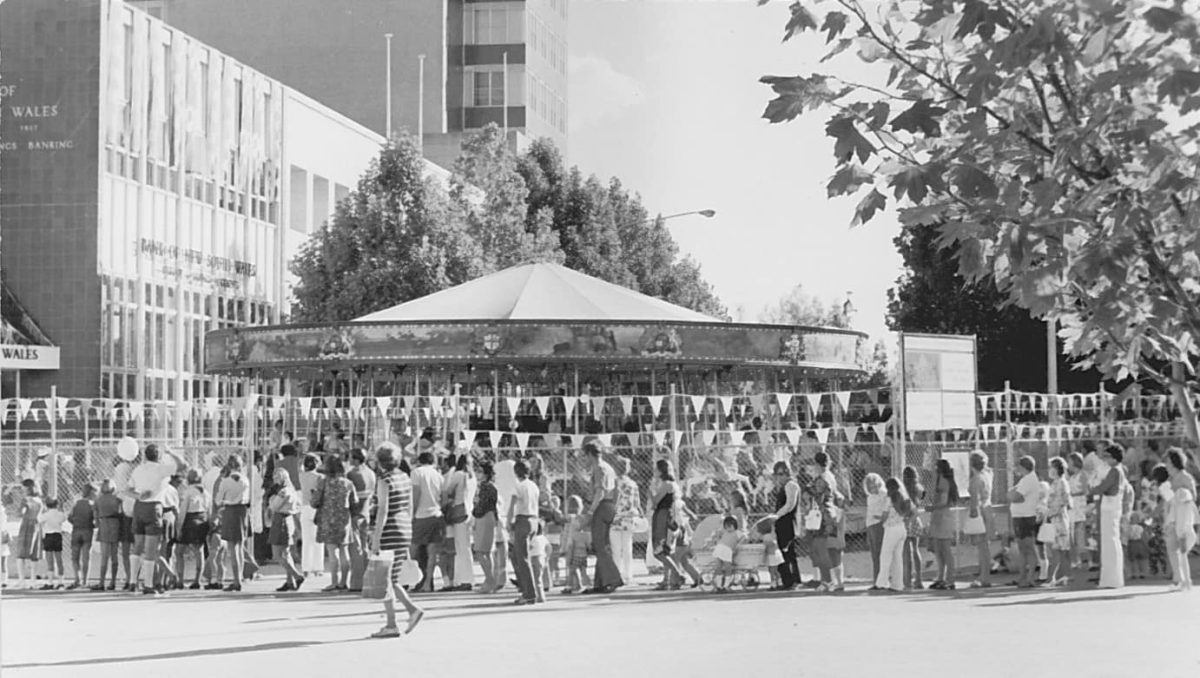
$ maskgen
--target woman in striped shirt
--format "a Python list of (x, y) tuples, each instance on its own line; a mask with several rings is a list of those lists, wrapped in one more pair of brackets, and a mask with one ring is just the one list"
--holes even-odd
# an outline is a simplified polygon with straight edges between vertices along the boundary
[(386, 625), (371, 637), (376, 638), (392, 638), (402, 635), (396, 624), (395, 601), (399, 600), (409, 614), (405, 634), (413, 631), (424, 615), (424, 611), (414, 604), (400, 583), (402, 567), (408, 559), (412, 537), (412, 485), (409, 477), (398, 470), (400, 453), (392, 443), (383, 443), (376, 452), (379, 471), (376, 489), (376, 503), (377, 509), (372, 546), (373, 555), (385, 550), (393, 551), (393, 560), (389, 575), (392, 593), (384, 598)]

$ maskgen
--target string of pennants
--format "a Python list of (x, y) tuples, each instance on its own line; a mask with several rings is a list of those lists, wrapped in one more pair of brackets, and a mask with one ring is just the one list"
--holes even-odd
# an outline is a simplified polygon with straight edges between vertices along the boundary
[[(773, 431), (697, 430), (690, 434), (695, 442), (702, 442), (704, 446), (745, 443), (749, 434), (757, 435), (760, 442), (768, 444), (772, 441), (782, 444), (784, 438), (789, 445), (798, 445), (811, 434), (822, 447), (831, 442), (855, 443), (865, 432), (873, 432), (878, 441), (883, 441), (891, 421), (881, 423), (802, 429), (790, 429)], [(573, 447), (579, 448), (587, 438), (598, 438), (605, 446), (612, 446), (614, 436), (636, 437), (643, 434), (633, 433), (570, 434), (549, 434), (490, 430), (486, 431), (467, 430), (462, 432), (468, 441), (486, 438), (493, 448), (498, 447), (505, 436), (511, 436), (522, 450), (527, 449), (531, 436), (545, 437), (551, 435), (570, 440)], [(653, 437), (656, 445), (664, 445), (671, 430), (654, 430), (645, 434)], [(728, 440), (717, 440), (720, 434), (729, 436)], [(687, 435), (687, 432), (677, 431), (678, 435)], [(843, 440), (836, 440), (839, 435)]]
[(1184, 434), (1182, 422), (1174, 421), (1163, 422), (1157, 421), (1138, 420), (1109, 423), (1075, 424), (1052, 425), (1048, 424), (1019, 424), (1015, 423), (983, 424), (978, 428), (983, 440), (1002, 440), (1007, 438), (1005, 431), (1011, 429), (1011, 440), (1044, 439), (1075, 440), (1102, 437), (1119, 437), (1177, 436)]
[[(231, 399), (201, 398), (179, 404), (172, 401), (141, 401), (100, 398), (96, 399), (57, 398), (55, 410), (60, 421), (87, 417), (129, 421), (180, 416), (186, 419), (212, 419), (225, 416), (240, 419), (260, 410), (275, 418), (281, 418), (289, 406), (294, 406), (302, 419), (326, 418), (333, 419), (358, 418), (377, 412), (384, 417), (419, 413), (427, 417), (453, 417), (453, 396), (391, 396), (357, 397), (313, 396), (294, 397), (251, 394), (245, 397)], [(523, 406), (545, 418), (552, 414), (551, 406), (570, 417), (581, 406), (580, 414), (601, 413), (612, 403), (624, 414), (636, 414), (635, 405), (646, 404), (656, 419), (669, 405), (669, 395), (635, 396), (584, 396), (488, 397), (459, 396), (460, 404), (481, 414), (490, 412), (502, 403), (509, 416), (515, 416)], [(798, 411), (804, 402), (814, 415), (820, 411), (824, 399), (831, 398), (846, 412), (850, 410), (853, 394), (860, 393), (867, 395), (869, 411), (880, 411), (878, 388), (866, 391), (792, 394), (786, 393), (731, 396), (676, 395), (698, 415), (710, 402), (719, 406), (726, 417), (738, 418), (749, 413), (764, 414), (771, 408), (780, 413), (787, 413), (794, 402)], [(0, 400), (0, 411), (5, 419), (50, 421), (50, 398), (11, 398)]]
[[(1107, 411), (1115, 414), (1134, 413), (1156, 417), (1164, 417), (1179, 413), (1179, 408), (1171, 396), (1161, 394), (1147, 395), (1126, 392), (1121, 394), (1102, 392), (1091, 394), (1047, 394), (1010, 391), (1006, 393), (983, 394), (976, 396), (983, 416), (990, 414), (1003, 415), (1006, 409), (1019, 414), (1049, 414), (1052, 406), (1058, 413), (1068, 415)], [(1200, 395), (1192, 397), (1192, 409), (1200, 409)]]

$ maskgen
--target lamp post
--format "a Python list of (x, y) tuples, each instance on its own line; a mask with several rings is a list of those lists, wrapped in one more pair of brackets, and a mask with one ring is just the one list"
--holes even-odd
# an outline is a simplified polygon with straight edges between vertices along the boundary
[(385, 137), (390, 140), (392, 133), (392, 43), (393, 33), (385, 33), (386, 45), (386, 83), (385, 90), (386, 94), (385, 115)]
[(702, 216), (706, 218), (711, 218), (716, 215), (716, 211), (712, 209), (705, 209), (701, 210), (690, 211), (663, 216), (658, 216), (646, 219), (639, 222), (630, 222), (618, 225), (618, 228), (637, 225), (644, 225), (656, 222), (661, 219), (663, 221), (685, 216), (696, 215)]

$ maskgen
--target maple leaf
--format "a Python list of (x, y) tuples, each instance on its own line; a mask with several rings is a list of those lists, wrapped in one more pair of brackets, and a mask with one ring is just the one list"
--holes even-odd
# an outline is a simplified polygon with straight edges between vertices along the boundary
[(888, 184), (895, 188), (894, 197), (898, 200), (906, 194), (912, 202), (919, 203), (925, 198), (930, 189), (940, 192), (945, 190), (945, 186), (942, 176), (944, 169), (940, 164), (931, 166), (908, 166), (895, 173)]
[(876, 189), (872, 189), (870, 193), (860, 201), (855, 209), (854, 216), (851, 226), (854, 227), (865, 223), (871, 220), (877, 212), (885, 208), (887, 200), (885, 196)]
[(861, 185), (873, 181), (874, 175), (856, 163), (849, 163), (839, 168), (827, 186), (827, 194), (830, 198), (853, 193), (857, 191)]
[(939, 203), (903, 208), (899, 210), (899, 220), (903, 226), (926, 226), (938, 224), (943, 221), (950, 205), (946, 203)]
[(919, 132), (928, 137), (935, 137), (940, 136), (940, 125), (938, 118), (948, 111), (944, 108), (932, 106), (929, 99), (919, 99), (910, 108), (900, 114), (891, 121), (892, 129), (899, 131), (908, 131), (915, 134)]
[(1146, 11), (1143, 16), (1147, 23), (1155, 30), (1159, 32), (1170, 32), (1176, 24), (1184, 20), (1183, 15), (1174, 10), (1162, 7), (1155, 7)]
[(826, 44), (830, 43), (843, 32), (847, 24), (848, 17), (844, 13), (837, 11), (830, 11), (826, 15), (820, 30), (826, 32)]
[(826, 134), (835, 139), (835, 146), (834, 153), (839, 163), (849, 162), (852, 157), (857, 154), (860, 162), (865, 162), (875, 151), (875, 147), (859, 132), (851, 118), (839, 116), (832, 119), (827, 123)]
[(818, 26), (816, 20), (810, 12), (799, 2), (795, 2), (790, 6), (791, 16), (785, 27), (785, 34), (783, 39), (784, 43), (802, 32), (811, 29), (815, 30)]
[(759, 79), (761, 83), (769, 85), (778, 96), (769, 102), (762, 116), (774, 124), (794, 119), (809, 109), (814, 109), (826, 103), (837, 95), (827, 85), (824, 76), (814, 75), (808, 78), (797, 76), (765, 76)]
[(1179, 69), (1175, 71), (1161, 82), (1158, 88), (1157, 93), (1160, 99), (1164, 98), (1176, 102), (1195, 93), (1200, 87), (1200, 72)]

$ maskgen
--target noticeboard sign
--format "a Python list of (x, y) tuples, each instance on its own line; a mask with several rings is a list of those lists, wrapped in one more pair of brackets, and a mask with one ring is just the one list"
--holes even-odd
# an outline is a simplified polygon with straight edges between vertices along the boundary
[(58, 370), (60, 366), (60, 349), (56, 347), (33, 345), (0, 344), (0, 370)]
[(912, 334), (902, 333), (900, 339), (903, 381), (905, 426), (908, 431), (930, 431), (956, 429), (975, 429), (977, 425), (976, 396), (977, 385), (976, 364), (976, 341), (974, 336)]

